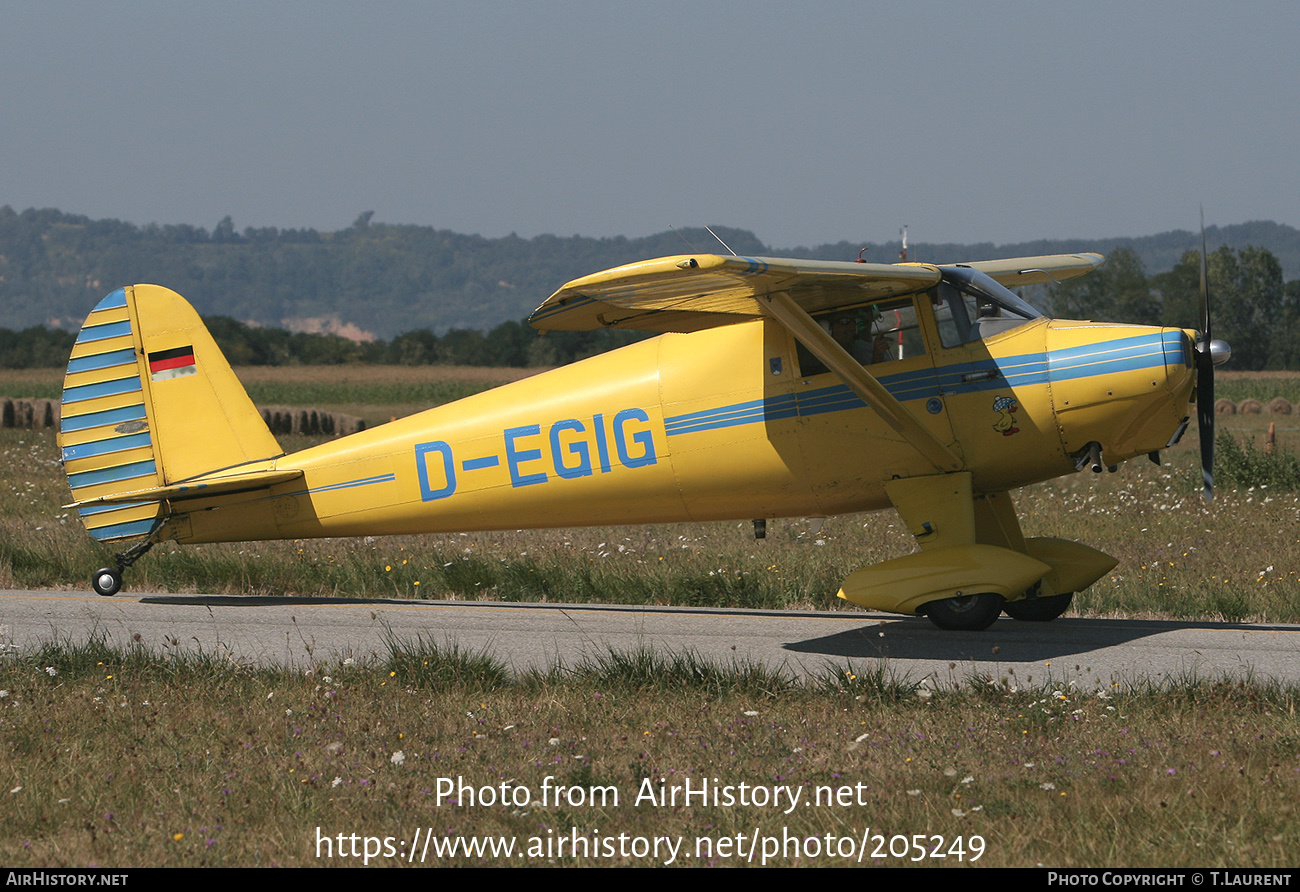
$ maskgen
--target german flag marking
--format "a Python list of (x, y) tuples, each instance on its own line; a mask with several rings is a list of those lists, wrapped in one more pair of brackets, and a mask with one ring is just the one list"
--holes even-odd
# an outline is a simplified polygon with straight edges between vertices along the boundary
[(197, 369), (192, 345), (149, 353), (150, 381), (161, 381), (196, 374)]

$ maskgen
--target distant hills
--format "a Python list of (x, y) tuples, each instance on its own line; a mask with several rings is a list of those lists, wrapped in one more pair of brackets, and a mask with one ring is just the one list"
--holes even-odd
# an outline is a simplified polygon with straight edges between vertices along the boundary
[[(210, 230), (186, 225), (137, 225), (115, 220), (96, 220), (51, 209), (18, 211), (0, 206), (0, 328), (19, 329), (40, 325), (76, 329), (95, 302), (120, 285), (141, 282), (159, 283), (182, 293), (204, 316), (228, 316), (249, 323), (301, 331), (336, 331), (355, 338), (392, 336), (419, 328), (488, 330), (505, 321), (521, 319), (566, 281), (601, 269), (651, 257), (683, 253), (726, 253), (705, 229), (690, 228), (638, 238), (600, 238), (555, 236), (487, 238), (423, 226), (375, 223), (367, 211), (350, 227), (336, 232), (269, 228), (236, 230), (229, 216)], [(1010, 244), (910, 244), (909, 260), (945, 262), (1053, 253), (1106, 252), (1130, 247), (1143, 261), (1148, 275), (1170, 270), (1186, 251), (1200, 249), (1199, 233), (1178, 230), (1145, 237), (1080, 240), (1042, 240)], [(1288, 280), (1300, 278), (1300, 230), (1267, 220), (1206, 229), (1209, 247), (1264, 247), (1277, 257)], [(863, 259), (879, 262), (897, 261), (900, 243), (840, 243), (795, 249), (766, 246), (749, 230), (714, 226), (719, 236), (739, 254), (852, 260), (864, 246)]]

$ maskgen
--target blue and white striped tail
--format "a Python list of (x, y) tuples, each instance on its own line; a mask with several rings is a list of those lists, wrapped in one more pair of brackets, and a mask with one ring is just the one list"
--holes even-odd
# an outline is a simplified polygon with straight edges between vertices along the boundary
[[(77, 337), (69, 362), (62, 396), (60, 446), (74, 501), (81, 502), (132, 491), (152, 489), (161, 482), (141, 378), (141, 343), (133, 327), (125, 289), (118, 289), (103, 299), (91, 312)], [(160, 501), (146, 502), (88, 504), (77, 509), (83, 523), (94, 538), (105, 542), (147, 535), (164, 508)]]

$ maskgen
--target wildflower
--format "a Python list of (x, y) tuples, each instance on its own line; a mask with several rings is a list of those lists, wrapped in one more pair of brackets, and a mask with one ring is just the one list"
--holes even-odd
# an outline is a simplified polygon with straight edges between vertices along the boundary
[(1049, 782), (1045, 782), (1039, 785), (1040, 789), (1047, 791), (1056, 790), (1054, 783)]
[(752, 710), (744, 711), (744, 715), (752, 717), (758, 716), (760, 714), (756, 711)]
[(331, 783), (331, 787), (337, 787), (343, 783), (341, 776), (336, 776)]
[(55, 677), (58, 673), (56, 668), (52, 666), (48, 666), (43, 670), (51, 677)]
[(921, 790), (919, 789), (907, 790), (907, 795), (915, 797), (921, 795)]
[(395, 765), (399, 765), (403, 764), (405, 760), (405, 756), (403, 750), (397, 750), (390, 756), (390, 762)]

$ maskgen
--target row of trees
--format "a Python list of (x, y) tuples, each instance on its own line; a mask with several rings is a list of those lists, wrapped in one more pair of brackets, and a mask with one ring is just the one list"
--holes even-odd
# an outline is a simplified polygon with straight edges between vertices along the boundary
[[(126, 284), (152, 281), (183, 294), (203, 317), (226, 316), (269, 328), (306, 329), (327, 318), (389, 340), (413, 329), (486, 331), (505, 321), (524, 317), (566, 281), (607, 268), (652, 257), (727, 251), (704, 229), (684, 228), (638, 238), (555, 236), (485, 238), (427, 226), (384, 224), (365, 211), (350, 226), (330, 233), (311, 229), (237, 228), (228, 216), (210, 230), (190, 225), (137, 225), (119, 220), (93, 219), (52, 209), (17, 210), (0, 205), (0, 326), (17, 329), (40, 325), (76, 330), (88, 311), (109, 291)], [(1183, 251), (1199, 243), (1199, 236), (1184, 230), (1136, 238), (1046, 240), (1004, 245), (912, 244), (910, 259), (943, 263), (1085, 251), (1114, 255), (1111, 267), (1119, 266), (1124, 251), (1158, 272), (1172, 268)], [(740, 254), (849, 261), (860, 255), (872, 262), (892, 262), (898, 258), (899, 242), (872, 244), (849, 242), (803, 248), (765, 246), (752, 231), (714, 226), (719, 236)], [(1300, 276), (1300, 230), (1281, 224), (1259, 221), (1207, 229), (1212, 244), (1267, 247), (1291, 276)]]
[[(1281, 265), (1270, 251), (1250, 246), (1237, 251), (1225, 245), (1208, 256), (1207, 264), (1213, 334), (1232, 345), (1231, 370), (1300, 369), (1300, 280), (1284, 283)], [(1106, 266), (1088, 275), (1047, 290), (1049, 314), (1057, 317), (1193, 328), (1200, 328), (1200, 253), (1187, 252), (1171, 271), (1148, 276), (1138, 255), (1123, 247), (1108, 254)]]
[[(332, 364), (359, 362), (412, 365), (441, 364), (524, 367), (558, 365), (629, 343), (647, 335), (631, 332), (552, 332), (542, 336), (522, 321), (505, 322), (487, 330), (454, 325), (439, 335), (431, 328), (417, 328), (384, 340), (359, 343), (334, 335), (292, 333), (276, 326), (249, 325), (229, 316), (203, 312), (214, 337), (235, 365)], [(1284, 282), (1282, 266), (1271, 251), (1257, 247), (1232, 248), (1225, 245), (1208, 256), (1208, 275), (1215, 335), (1232, 344), (1234, 370), (1300, 369), (1300, 280)], [(1090, 275), (1026, 295), (1055, 317), (1199, 328), (1200, 255), (1189, 251), (1170, 271), (1148, 275), (1139, 254), (1129, 247), (1111, 250), (1104, 266)], [(0, 328), (0, 367), (17, 368), (63, 366), (75, 336), (66, 330), (36, 326), (17, 332)], [(265, 239), (286, 244), (318, 245), (322, 236), (311, 231), (277, 232), (247, 231), (240, 237), (225, 225), (210, 234), (190, 227), (169, 227), (157, 236), (175, 246), (189, 242), (210, 247)], [(83, 227), (81, 235), (109, 238), (140, 231), (114, 221), (100, 221)], [(21, 216), (0, 208), (0, 231)], [(0, 255), (2, 272), (12, 272), (18, 255)], [(373, 235), (367, 214), (353, 229)], [(0, 274), (0, 292), (13, 280)], [(40, 238), (44, 253), (50, 250), (50, 239)]]
[[(336, 318), (384, 339), (423, 327), (442, 332), (452, 328), (487, 330), (503, 320), (523, 318), (566, 281), (601, 269), (687, 250), (683, 237), (711, 251), (719, 247), (706, 232), (688, 229), (635, 239), (538, 236), (528, 240), (514, 235), (493, 239), (425, 226), (376, 224), (366, 211), (350, 227), (335, 232), (245, 228), (241, 234), (227, 216), (210, 231), (190, 225), (142, 226), (115, 220), (95, 220), (50, 209), (17, 211), (0, 205), (0, 325), (18, 329), (40, 324), (74, 329), (97, 302), (113, 288), (142, 281), (164, 285), (183, 295), (203, 317), (223, 315), (264, 326), (294, 328), (311, 319)], [(719, 234), (743, 254), (768, 254), (751, 233), (721, 227)]]
[[(387, 341), (355, 342), (336, 335), (293, 333), (282, 329), (251, 326), (228, 317), (209, 317), (204, 321), (228, 360), (235, 365), (331, 365), (353, 363), (404, 365), (457, 365), (530, 367), (561, 365), (649, 337), (648, 333), (612, 331), (540, 333), (522, 321), (502, 323), (486, 333), (471, 329), (452, 329), (439, 336), (427, 328), (408, 332)], [(18, 332), (0, 328), (0, 368), (65, 367), (76, 335), (56, 328), (35, 327)]]

